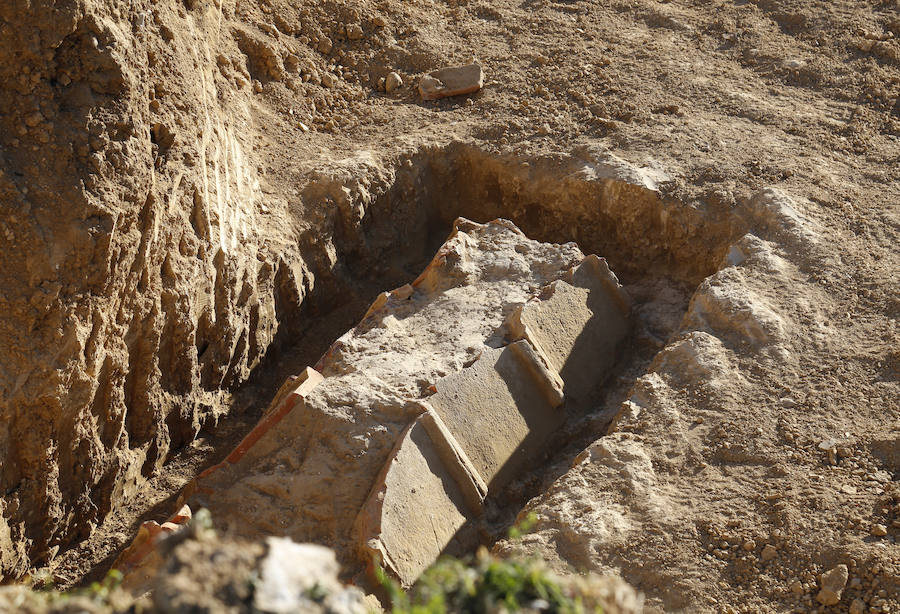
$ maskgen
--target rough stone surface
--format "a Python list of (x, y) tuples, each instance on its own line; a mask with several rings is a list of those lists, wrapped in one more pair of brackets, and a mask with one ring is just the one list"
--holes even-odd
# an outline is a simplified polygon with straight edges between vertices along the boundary
[(847, 565), (841, 564), (821, 575), (821, 588), (816, 596), (816, 600), (820, 603), (827, 606), (834, 605), (840, 602), (842, 593), (847, 583), (849, 576)]
[(288, 539), (271, 537), (266, 540), (267, 552), (259, 564), (259, 577), (254, 586), (253, 603), (255, 610), (277, 614), (289, 614), (297, 612), (309, 612), (320, 610), (350, 614), (364, 614), (370, 611), (365, 605), (361, 591), (344, 587), (338, 580), (340, 568), (333, 552), (327, 548), (312, 544), (297, 544)]
[(483, 69), (480, 65), (471, 64), (462, 66), (449, 67), (434, 71), (421, 78), (419, 82), (419, 91), (423, 100), (431, 100), (473, 93), (481, 89), (484, 83)]
[[(437, 453), (414, 445), (397, 448), (397, 441), (423, 411), (420, 400), (436, 400), (454, 377), (500, 353), (511, 367), (509, 387), (528, 394), (520, 400), (529, 420), (546, 421), (549, 404), (522, 357), (511, 350), (494, 350), (490, 346), (506, 344), (506, 314), (532, 297), (542, 287), (563, 276), (584, 258), (576, 246), (544, 244), (528, 239), (514, 225), (502, 220), (482, 225), (458, 219), (456, 229), (414, 283), (378, 297), (358, 325), (335, 342), (315, 367), (324, 378), (234, 463), (227, 462), (206, 474), (186, 500), (194, 507), (208, 507), (221, 525), (241, 535), (258, 536), (274, 533), (332, 545), (345, 563), (359, 565), (357, 553), (361, 549), (353, 529), (367, 524), (356, 520), (372, 490), (387, 487), (386, 512), (373, 512), (373, 524), (387, 517), (385, 539), (398, 561), (396, 566), (407, 580), (420, 571), (427, 557), (439, 553), (465, 516), (464, 510), (437, 527), (441, 547), (436, 550), (418, 538), (403, 546), (410, 533), (389, 533), (404, 526), (397, 519), (397, 510), (418, 509), (400, 495), (419, 480), (428, 496), (439, 500), (448, 475), (443, 469), (419, 475)], [(471, 493), (451, 493), (441, 500), (448, 510), (435, 506), (427, 512), (441, 518), (456, 506), (472, 500)], [(513, 448), (502, 450), (508, 457), (531, 425), (521, 419), (508, 425)], [(487, 465), (480, 465), (462, 441), (461, 449), (478, 469), (505, 463), (503, 455), (491, 456)], [(519, 414), (513, 397), (507, 392), (503, 424)], [(555, 408), (550, 413), (555, 422), (541, 422), (542, 429), (559, 423), (563, 416)], [(385, 473), (386, 462), (399, 456), (397, 473)], [(425, 431), (417, 429), (411, 433), (426, 443)], [(501, 377), (496, 392), (507, 390), (507, 384)], [(482, 401), (485, 416), (490, 417), (491, 405)], [(495, 470), (476, 480), (487, 483)], [(433, 397), (431, 387), (436, 381), (439, 393)], [(526, 411), (536, 399), (534, 416)], [(434, 529), (422, 534), (434, 540)], [(458, 438), (451, 422), (446, 429)], [(421, 553), (403, 550), (422, 546)], [(511, 428), (519, 422), (525, 430)]]

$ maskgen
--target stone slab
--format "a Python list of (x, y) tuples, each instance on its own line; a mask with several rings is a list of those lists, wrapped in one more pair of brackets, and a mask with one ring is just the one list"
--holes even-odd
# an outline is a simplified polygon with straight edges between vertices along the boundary
[(619, 345), (629, 333), (629, 300), (603, 258), (589, 255), (578, 267), (574, 268), (566, 280), (560, 280), (551, 284), (540, 297), (525, 304), (513, 313), (508, 324), (512, 338), (526, 339), (541, 355), (546, 356), (552, 368), (559, 373), (563, 381), (565, 396), (577, 402), (589, 400), (609, 374), (617, 358)]
[(257, 424), (228, 455), (225, 460), (204, 470), (184, 488), (178, 500), (181, 505), (188, 501), (197, 504), (192, 499), (195, 495), (213, 492), (215, 483), (229, 481), (234, 478), (230, 474), (231, 467), (239, 463), (252, 449), (257, 456), (269, 454), (271, 446), (261, 446), (259, 442), (301, 403), (304, 398), (324, 380), (323, 376), (314, 369), (307, 367), (299, 375), (290, 377), (283, 383), (271, 404)]
[(452, 541), (472, 513), (467, 507), (466, 497), (457, 484), (453, 471), (444, 464), (441, 451), (432, 439), (422, 420), (416, 420), (405, 433), (386, 464), (362, 511), (358, 522), (365, 550), (380, 555), (382, 564), (400, 579), (404, 585), (411, 585), (427, 567), (431, 565)]
[(256, 444), (261, 437), (285, 417), (294, 407), (298, 400), (303, 398), (323, 380), (323, 376), (313, 369), (308, 367), (292, 380), (293, 390), (286, 394), (280, 404), (267, 413), (257, 425), (236, 447), (226, 459), (230, 463), (234, 464), (240, 460), (248, 450)]
[(484, 481), (492, 489), (506, 483), (541, 450), (548, 437), (564, 421), (564, 413), (548, 401), (546, 389), (548, 384), (535, 377), (535, 370), (529, 363), (530, 348), (515, 347), (528, 342), (520, 341), (503, 348), (485, 350), (472, 365), (442, 379), (435, 386), (437, 392), (427, 400), (469, 458)]
[(483, 88), (483, 72), (482, 67), (476, 64), (450, 67), (431, 72), (419, 81), (419, 90), (423, 100), (433, 100), (448, 97), (473, 93)]

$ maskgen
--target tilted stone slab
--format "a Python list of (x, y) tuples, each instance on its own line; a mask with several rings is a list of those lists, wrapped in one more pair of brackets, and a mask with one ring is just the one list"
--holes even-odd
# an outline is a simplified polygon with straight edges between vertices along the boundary
[(361, 513), (357, 525), (364, 543), (363, 550), (376, 554), (382, 565), (398, 577), (404, 585), (411, 585), (427, 567), (431, 565), (453, 540), (457, 533), (477, 510), (470, 509), (467, 495), (458, 483), (459, 469), (446, 463), (446, 442), (434, 441), (424, 421), (420, 418), (409, 427), (386, 463)]
[[(323, 376), (314, 369), (307, 367), (299, 375), (289, 377), (281, 386), (261, 419), (253, 429), (232, 451), (223, 462), (212, 466), (202, 472), (184, 488), (179, 497), (179, 502), (183, 504), (196, 494), (210, 491), (217, 481), (229, 481), (223, 474), (228, 472), (231, 467), (239, 463), (252, 448), (255, 456), (262, 456), (271, 451), (271, 446), (263, 446), (258, 443), (277, 426), (314, 389), (324, 380)], [(196, 506), (196, 501), (190, 501)]]
[(507, 482), (536, 455), (540, 453), (549, 436), (564, 420), (564, 413), (557, 408), (561, 401), (561, 394), (554, 380), (546, 380), (540, 375), (545, 368), (531, 346), (523, 340), (502, 348), (485, 350), (472, 365), (442, 379), (435, 385), (436, 393), (427, 400), (460, 445), (490, 490)]
[(587, 401), (609, 374), (617, 358), (618, 347), (628, 334), (630, 300), (603, 259), (591, 254), (563, 280), (555, 281), (537, 298), (516, 309), (507, 324), (512, 338), (527, 340), (541, 355), (546, 356), (551, 366), (563, 379), (565, 396), (576, 401)]

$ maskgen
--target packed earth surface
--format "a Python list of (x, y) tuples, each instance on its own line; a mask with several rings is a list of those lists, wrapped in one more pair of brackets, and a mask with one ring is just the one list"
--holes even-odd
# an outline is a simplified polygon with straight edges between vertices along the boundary
[[(629, 300), (629, 327), (610, 364), (561, 368), (567, 400), (573, 381), (590, 383), (591, 394), (564, 402), (565, 421), (504, 483), (488, 484), (477, 528), (455, 545), (464, 556), (486, 546), (494, 556), (535, 556), (560, 576), (596, 573), (635, 588), (644, 612), (900, 612), (900, 1), (622, 0), (3, 0), (0, 11), (0, 580), (17, 586), (0, 595), (0, 608), (31, 599), (21, 583), (73, 588), (104, 577), (138, 536), (178, 516), (182, 504), (208, 506), (222, 535), (164, 546), (168, 571), (139, 584), (160, 611), (178, 611), (242, 589), (240, 580), (215, 576), (216, 559), (252, 574), (275, 552), (322, 561), (341, 607), (376, 608), (357, 516), (416, 411), (397, 410), (396, 398), (422, 400), (513, 339), (499, 333), (515, 305), (549, 298), (547, 288), (585, 258), (601, 257)], [(322, 406), (321, 418), (291, 413), (291, 437), (251, 453), (269, 452), (231, 492), (227, 478), (203, 501), (197, 491), (276, 410), (285, 382), (331, 360), (324, 387), (303, 403)], [(446, 260), (480, 290), (437, 317), (369, 317), (420, 275)], [(507, 228), (517, 239), (472, 238), (448, 261), (446, 250), (461, 227)], [(444, 69), (465, 66), (457, 73), (481, 79), (457, 85)]]

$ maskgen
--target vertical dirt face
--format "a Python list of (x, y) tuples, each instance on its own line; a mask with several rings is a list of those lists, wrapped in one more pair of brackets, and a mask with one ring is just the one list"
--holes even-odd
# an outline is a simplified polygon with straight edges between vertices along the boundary
[[(3, 575), (22, 573), (30, 561), (45, 561), (64, 543), (87, 534), (138, 481), (159, 469), (169, 450), (190, 441), (205, 422), (216, 419), (227, 407), (228, 389), (244, 380), (275, 336), (276, 316), (294, 315), (313, 280), (294, 249), (267, 250), (254, 218), (261, 199), (255, 168), (247, 154), (246, 97), (224, 91), (212, 49), (218, 42), (221, 13), (208, 4), (189, 12), (180, 3), (86, 3), (6, 2), (0, 11), (0, 102), (5, 110), (0, 128), (0, 250), (4, 261), (0, 277), (0, 399), (2, 468), (0, 472), (0, 547)], [(290, 230), (268, 229), (265, 242), (281, 243)]]

